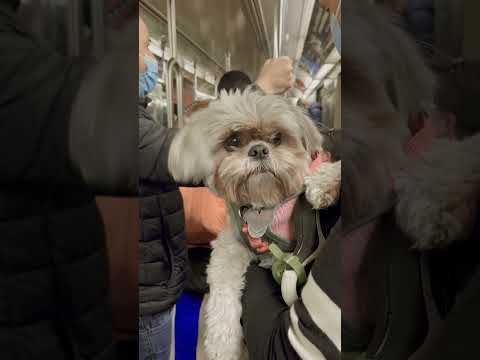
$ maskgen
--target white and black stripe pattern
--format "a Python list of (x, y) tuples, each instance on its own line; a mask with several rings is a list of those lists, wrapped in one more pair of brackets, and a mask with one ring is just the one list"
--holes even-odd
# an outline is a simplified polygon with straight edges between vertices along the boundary
[(341, 311), (338, 305), (330, 299), (328, 295), (320, 288), (311, 274), (302, 292), (302, 300), (299, 300), (290, 310), (290, 320), (291, 324), (288, 333), (288, 337), (291, 344), (301, 358), (306, 360), (311, 359), (340, 359), (341, 353)]
[(308, 280), (301, 293), (301, 297), (290, 310), (290, 326), (288, 332), (288, 338), (292, 346), (300, 357), (305, 360), (314, 359), (321, 359), (332, 360), (341, 358), (341, 344), (342, 340), (341, 323), (341, 310), (339, 304), (339, 282), (340, 241), (338, 237), (341, 228), (338, 222), (330, 233), (327, 243), (312, 268)]

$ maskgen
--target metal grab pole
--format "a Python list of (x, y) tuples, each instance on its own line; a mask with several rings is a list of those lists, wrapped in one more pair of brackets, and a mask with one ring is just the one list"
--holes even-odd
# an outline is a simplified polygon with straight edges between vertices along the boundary
[(176, 58), (177, 54), (176, 19), (176, 17), (175, 0), (167, 0), (167, 15), (168, 29), (169, 43), (171, 52), (171, 56), (172, 58)]
[(197, 91), (198, 85), (198, 66), (196, 62), (194, 62), (194, 86), (193, 90), (194, 94), (193, 95), (194, 101), (196, 101), (198, 96), (197, 97), (198, 89)]
[(171, 56), (167, 68), (167, 112), (168, 126), (173, 128), (173, 73), (175, 73), (177, 92), (177, 114), (179, 126), (183, 126), (183, 81), (181, 71), (181, 67), (177, 59), (177, 40), (176, 21), (175, 0), (167, 0), (167, 17), (168, 27), (169, 43), (171, 52)]
[(168, 62), (167, 67), (167, 115), (168, 127), (172, 128), (173, 126), (174, 115), (173, 112), (173, 74), (175, 73), (177, 96), (177, 112), (178, 122), (179, 126), (183, 126), (183, 101), (182, 94), (183, 80), (180, 72), (181, 67), (179, 63), (176, 59), (172, 57)]
[(175, 67), (176, 80), (177, 96), (177, 113), (178, 127), (180, 128), (184, 126), (183, 105), (183, 78), (181, 73), (181, 69), (182, 69), (179, 63), (176, 64), (179, 65)]
[(286, 0), (278, 0), (277, 7), (274, 18), (274, 32), (273, 57), (278, 58), (282, 55), (282, 38), (284, 26), (285, 1)]

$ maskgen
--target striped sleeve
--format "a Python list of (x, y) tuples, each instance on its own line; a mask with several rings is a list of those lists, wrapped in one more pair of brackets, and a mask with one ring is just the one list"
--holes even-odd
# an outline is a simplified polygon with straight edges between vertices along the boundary
[(313, 266), (306, 284), (302, 290), (300, 299), (290, 308), (289, 317), (288, 340), (301, 359), (321, 359), (332, 360), (341, 358), (341, 312), (338, 295), (339, 285), (338, 278), (339, 262), (338, 243), (335, 239), (334, 230), (330, 236), (328, 243)]

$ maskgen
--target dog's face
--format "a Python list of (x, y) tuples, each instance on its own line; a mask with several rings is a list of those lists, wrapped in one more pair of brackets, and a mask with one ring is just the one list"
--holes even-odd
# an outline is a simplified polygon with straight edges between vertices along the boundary
[(303, 179), (312, 156), (307, 152), (301, 133), (293, 125), (295, 120), (274, 112), (270, 114), (266, 112), (259, 118), (247, 116), (243, 119), (224, 128), (223, 132), (216, 140), (216, 145), (214, 152), (216, 167), (213, 182), (214, 188), (229, 201), (239, 204), (251, 204), (255, 206), (274, 206), (289, 196), (299, 192), (303, 183)]
[[(183, 129), (174, 143), (171, 153), (169, 166), (175, 177), (185, 181), (195, 178), (203, 178), (211, 188), (228, 201), (241, 205), (250, 204), (256, 207), (268, 207), (276, 205), (301, 190), (306, 172), (315, 152), (321, 149), (322, 137), (309, 118), (299, 109), (278, 96), (262, 96), (250, 91), (243, 94), (222, 94), (219, 100), (211, 103), (208, 108), (193, 115), (191, 125)], [(194, 168), (178, 172), (178, 168), (186, 166)], [(174, 151), (184, 152), (182, 156), (175, 156)], [(185, 163), (186, 158), (196, 160)], [(195, 145), (188, 142), (194, 141)]]

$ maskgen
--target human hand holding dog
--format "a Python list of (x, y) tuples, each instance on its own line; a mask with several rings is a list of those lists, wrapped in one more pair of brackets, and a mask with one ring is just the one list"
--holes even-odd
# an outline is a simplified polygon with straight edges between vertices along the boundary
[(279, 57), (281, 58), (268, 59), (264, 64), (257, 79), (256, 83), (266, 94), (282, 94), (294, 86), (295, 79), (293, 73), (293, 65), (292, 60), (288, 57)]

